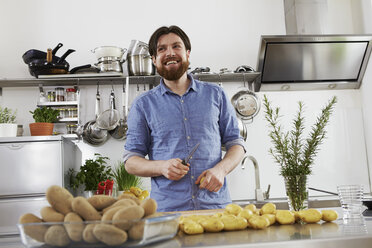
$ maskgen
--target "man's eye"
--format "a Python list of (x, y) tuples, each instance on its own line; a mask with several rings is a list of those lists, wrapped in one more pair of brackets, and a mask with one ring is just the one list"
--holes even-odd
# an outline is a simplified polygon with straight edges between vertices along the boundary
[(159, 49), (156, 51), (160, 52), (158, 51), (163, 51), (165, 49), (163, 48), (158, 48)]

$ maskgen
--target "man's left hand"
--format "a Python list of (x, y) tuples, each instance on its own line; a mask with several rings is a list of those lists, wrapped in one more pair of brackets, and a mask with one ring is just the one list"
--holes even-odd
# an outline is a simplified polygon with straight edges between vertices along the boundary
[[(212, 192), (217, 192), (220, 190), (224, 183), (224, 179), (225, 175), (223, 171), (220, 169), (215, 167), (205, 171), (201, 174), (199, 176), (195, 183), (196, 184), (200, 184), (199, 188), (203, 189), (204, 188)], [(201, 179), (204, 178), (203, 180)]]

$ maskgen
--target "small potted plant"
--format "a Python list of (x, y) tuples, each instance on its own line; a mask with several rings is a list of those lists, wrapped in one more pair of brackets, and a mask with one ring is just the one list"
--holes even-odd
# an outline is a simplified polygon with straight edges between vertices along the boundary
[(51, 135), (53, 134), (54, 122), (58, 121), (59, 112), (58, 110), (43, 106), (44, 107), (38, 108), (37, 107), (34, 111), (30, 111), (30, 112), (33, 116), (35, 123), (31, 123), (29, 124), (30, 130), (32, 136)]
[(15, 121), (16, 121), (16, 110), (14, 111), (6, 107), (4, 107), (4, 108), (0, 106), (0, 137), (16, 137), (17, 135), (17, 125)]
[(137, 176), (128, 173), (125, 168), (125, 163), (119, 160), (113, 172), (113, 176), (117, 186), (117, 195), (119, 195), (125, 191), (129, 191), (131, 187), (137, 187), (141, 186), (141, 178)]
[(69, 179), (69, 186), (73, 191), (78, 191), (80, 187), (84, 186), (83, 193), (87, 197), (88, 197), (96, 193), (99, 189), (99, 187), (102, 182), (107, 183), (108, 179), (111, 183), (112, 174), (111, 167), (107, 166), (108, 157), (104, 157), (97, 153), (95, 153), (95, 159), (87, 159), (78, 172), (73, 169), (69, 169), (67, 175)]

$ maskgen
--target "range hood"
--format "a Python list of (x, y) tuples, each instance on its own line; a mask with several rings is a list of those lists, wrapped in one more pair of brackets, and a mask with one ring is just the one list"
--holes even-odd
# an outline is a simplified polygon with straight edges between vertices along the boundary
[(369, 60), (372, 44), (372, 35), (282, 35), (280, 36), (261, 36), (261, 41), (258, 58), (257, 71), (261, 73), (260, 77), (255, 81), (255, 91), (308, 90), (335, 89), (359, 89)]

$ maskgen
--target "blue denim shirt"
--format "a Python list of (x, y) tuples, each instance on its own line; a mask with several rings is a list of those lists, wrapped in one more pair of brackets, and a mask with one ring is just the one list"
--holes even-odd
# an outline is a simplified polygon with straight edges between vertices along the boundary
[(135, 99), (131, 107), (128, 118), (128, 128), (124, 154), (124, 161), (134, 155), (142, 157), (148, 156), (150, 160), (166, 160), (174, 158), (184, 159), (196, 143), (201, 144), (192, 157), (188, 174), (178, 181), (170, 180), (163, 176), (153, 177), (151, 181), (151, 197), (158, 202), (158, 211), (175, 211), (223, 208), (231, 202), (226, 181), (221, 189), (217, 192), (211, 192), (205, 189), (201, 189), (194, 183), (203, 171), (213, 167), (222, 159), (221, 144), (225, 145), (226, 149), (237, 144), (244, 147), (244, 143), (241, 137), (234, 109), (222, 88), (212, 83), (201, 82), (188, 75), (191, 82), (189, 88), (183, 96), (176, 95), (166, 86), (162, 79), (158, 86)]

